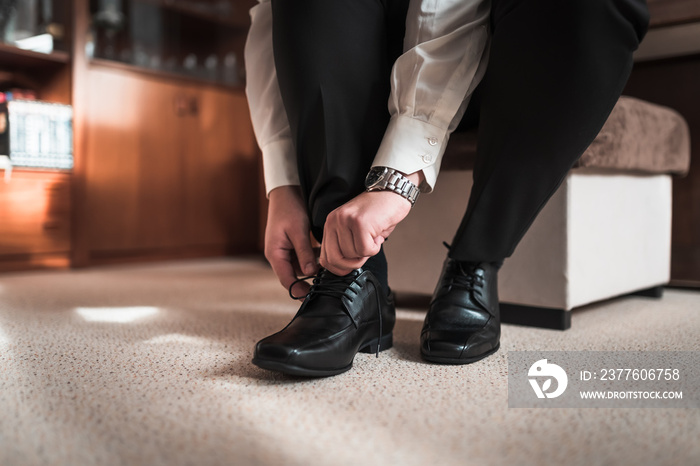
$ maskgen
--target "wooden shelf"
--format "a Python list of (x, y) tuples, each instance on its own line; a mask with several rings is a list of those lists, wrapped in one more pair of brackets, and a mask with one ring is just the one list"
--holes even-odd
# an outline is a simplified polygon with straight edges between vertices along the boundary
[(244, 82), (234, 85), (227, 84), (220, 82), (179, 73), (153, 69), (112, 60), (97, 58), (91, 58), (89, 64), (95, 66), (112, 68), (132, 72), (140, 73), (162, 79), (167, 78), (201, 85), (203, 84), (227, 90), (238, 90), (243, 91), (245, 86)]
[(12, 174), (21, 173), (34, 173), (57, 174), (65, 174), (69, 175), (72, 173), (73, 169), (65, 169), (42, 167), (12, 166)]
[(181, 2), (170, 0), (139, 0), (143, 3), (153, 4), (165, 9), (187, 16), (200, 19), (209, 22), (219, 24), (246, 31), (250, 24), (247, 8), (242, 8), (241, 5), (245, 4), (248, 8), (253, 6), (256, 2), (237, 2), (231, 3), (231, 10), (230, 14), (225, 16), (207, 12)]
[(15, 68), (34, 69), (38, 69), (61, 66), (68, 64), (71, 60), (70, 54), (62, 51), (55, 51), (48, 54), (20, 49), (14, 46), (0, 42), (0, 66), (6, 66), (10, 65)]

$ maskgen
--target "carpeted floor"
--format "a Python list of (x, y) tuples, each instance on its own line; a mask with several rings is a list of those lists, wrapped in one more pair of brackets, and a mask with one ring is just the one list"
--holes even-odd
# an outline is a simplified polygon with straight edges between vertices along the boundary
[(513, 350), (700, 350), (700, 291), (669, 290), (661, 301), (630, 297), (594, 305), (574, 313), (572, 329), (564, 332), (504, 325), (501, 351), (483, 361), (463, 367), (428, 365), (418, 359), (418, 337), (424, 313), (410, 310), (399, 311), (394, 348), (379, 355), (358, 354), (352, 371), (327, 379), (296, 379), (264, 371), (250, 364), (254, 342), (285, 325), (297, 309), (261, 260), (220, 259), (64, 272), (38, 272), (0, 276), (0, 465), (359, 465), (541, 465), (700, 465), (700, 409), (509, 409), (507, 403), (507, 353)]

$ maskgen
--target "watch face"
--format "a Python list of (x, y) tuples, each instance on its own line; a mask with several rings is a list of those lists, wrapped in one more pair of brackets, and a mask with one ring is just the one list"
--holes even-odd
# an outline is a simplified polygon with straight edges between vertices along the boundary
[(385, 172), (385, 168), (372, 168), (366, 178), (365, 184), (367, 188), (371, 187), (379, 181)]

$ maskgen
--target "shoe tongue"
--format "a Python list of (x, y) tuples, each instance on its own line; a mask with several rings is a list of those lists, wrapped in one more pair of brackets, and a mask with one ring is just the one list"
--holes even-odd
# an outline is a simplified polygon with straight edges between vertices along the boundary
[(321, 282), (324, 280), (346, 280), (350, 282), (356, 278), (362, 271), (362, 269), (356, 269), (344, 276), (337, 275), (333, 273), (326, 269), (322, 269), (318, 276)]
[(476, 262), (459, 261), (455, 261), (458, 269), (463, 275), (467, 276), (471, 275), (475, 275), (480, 263)]
[[(315, 285), (317, 292), (312, 292), (306, 301), (302, 312), (305, 317), (319, 317), (340, 316), (349, 318), (348, 313), (342, 298), (343, 291), (352, 284), (362, 271), (361, 269), (353, 270), (350, 274), (343, 276), (336, 275), (326, 269), (322, 269), (318, 276), (318, 281)], [(325, 294), (330, 291), (331, 295)]]

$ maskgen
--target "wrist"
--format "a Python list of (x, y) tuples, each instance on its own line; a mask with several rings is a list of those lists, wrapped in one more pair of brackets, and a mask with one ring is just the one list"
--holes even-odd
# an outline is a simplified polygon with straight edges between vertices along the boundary
[(300, 186), (296, 185), (284, 185), (275, 188), (268, 193), (268, 199), (271, 201), (280, 199), (301, 198), (301, 190)]
[(366, 191), (370, 192), (383, 191), (391, 192), (401, 197), (410, 202), (411, 206), (414, 205), (420, 193), (418, 186), (421, 182), (421, 178), (425, 179), (422, 172), (416, 172), (408, 176), (398, 170), (388, 167), (379, 166), (371, 168), (365, 180)]
[(422, 171), (418, 171), (411, 174), (404, 174), (410, 181), (420, 189), (421, 185), (425, 182), (425, 176), (423, 172)]

